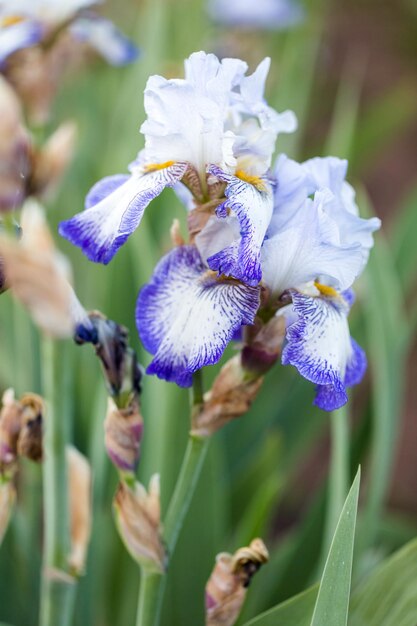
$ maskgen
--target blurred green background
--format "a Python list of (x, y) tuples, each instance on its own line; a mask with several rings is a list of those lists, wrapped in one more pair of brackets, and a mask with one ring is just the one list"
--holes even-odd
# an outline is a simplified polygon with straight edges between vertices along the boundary
[[(143, 119), (143, 90), (148, 75), (181, 76), (183, 59), (197, 49), (243, 57), (253, 69), (265, 55), (273, 57), (267, 92), (268, 102), (279, 110), (292, 108), (300, 120), (298, 133), (278, 139), (278, 150), (298, 159), (330, 154), (349, 159), (349, 181), (356, 185), (362, 214), (376, 213), (385, 220), (366, 273), (356, 286), (358, 300), (351, 315), (351, 332), (366, 349), (370, 365), (365, 382), (352, 394), (348, 409), (331, 417), (312, 407), (313, 388), (291, 368), (274, 367), (250, 412), (215, 436), (171, 566), (162, 623), (171, 626), (203, 624), (204, 587), (218, 552), (235, 549), (261, 534), (273, 555), (252, 586), (240, 623), (317, 581), (335, 522), (337, 502), (361, 462), (363, 471), (355, 560), (354, 587), (385, 557), (417, 534), (417, 449), (415, 327), (416, 323), (417, 227), (417, 7), (412, 1), (384, 2), (373, 0), (317, 0), (306, 3), (306, 21), (288, 32), (231, 32), (209, 21), (203, 0), (113, 0), (104, 9), (140, 46), (143, 56), (132, 66), (118, 70), (97, 61), (65, 81), (54, 108), (51, 130), (66, 118), (77, 120), (80, 146), (59, 194), (48, 206), (48, 217), (55, 233), (58, 222), (81, 210), (87, 190), (102, 176), (124, 171), (144, 143), (138, 129)], [(111, 502), (117, 479), (104, 452), (103, 435), (106, 395), (97, 361), (89, 347), (71, 346), (67, 372), (72, 386), (71, 405), (64, 406), (62, 419), (71, 420), (74, 444), (91, 459), (94, 473), (94, 524), (86, 575), (80, 580), (74, 625), (129, 626), (134, 622), (140, 573), (124, 549), (112, 521)], [(132, 342), (145, 365), (150, 358), (141, 348), (134, 325), (134, 307), (139, 288), (147, 281), (159, 257), (170, 248), (169, 228), (175, 216), (185, 225), (185, 212), (171, 189), (152, 203), (141, 225), (108, 267), (94, 265), (57, 235), (58, 247), (72, 259), (76, 292), (87, 309), (98, 309), (129, 328)], [(37, 625), (42, 532), (40, 468), (25, 463), (19, 475), (19, 504), (0, 552), (0, 620), (19, 626)], [(164, 512), (182, 459), (188, 430), (188, 395), (172, 385), (150, 378), (144, 382), (143, 407), (145, 430), (138, 478), (146, 484), (153, 471), (161, 472), (162, 504)], [(40, 388), (38, 338), (25, 312), (5, 293), (0, 311), (0, 388), (15, 387), (18, 394)], [(211, 367), (205, 376), (207, 389), (219, 367)], [(336, 455), (331, 452), (330, 440), (341, 446)]]

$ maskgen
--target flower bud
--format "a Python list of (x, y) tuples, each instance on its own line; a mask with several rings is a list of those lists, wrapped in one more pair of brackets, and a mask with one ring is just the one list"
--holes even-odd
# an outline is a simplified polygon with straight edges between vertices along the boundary
[(77, 450), (71, 446), (67, 446), (67, 454), (69, 485), (71, 550), (69, 558), (69, 565), (72, 572), (76, 577), (83, 573), (85, 565), (91, 530), (91, 471), (90, 466), (86, 458)]
[(204, 403), (202, 409), (193, 416), (192, 434), (198, 436), (209, 436), (232, 420), (243, 415), (248, 411), (262, 384), (264, 378), (256, 378), (250, 377), (241, 365), (240, 355), (236, 355), (223, 366), (214, 382), (211, 390), (204, 395)]
[(136, 482), (133, 488), (129, 487), (124, 481), (120, 483), (114, 499), (114, 508), (116, 521), (120, 535), (127, 549), (133, 558), (137, 562), (148, 571), (163, 572), (165, 568), (166, 557), (160, 534), (160, 500), (159, 475), (153, 475), (150, 481), (148, 493), (140, 483)]
[(138, 400), (133, 400), (125, 409), (119, 409), (110, 397), (108, 403), (107, 415), (104, 423), (105, 433), (105, 444), (107, 452), (113, 464), (122, 472), (134, 472), (138, 464), (140, 453), (140, 444), (143, 432), (143, 420), (140, 413)]
[(126, 328), (107, 318), (99, 312), (91, 312), (88, 317), (90, 324), (88, 329), (84, 323), (77, 326), (74, 338), (75, 342), (81, 345), (85, 343), (92, 343), (95, 348), (96, 353), (101, 362), (109, 394), (113, 397), (118, 407), (127, 407), (140, 394), (141, 386), (142, 370), (137, 360), (135, 352), (128, 346), (128, 332)]
[(31, 173), (27, 191), (27, 195), (35, 195), (39, 197), (49, 196), (56, 189), (72, 158), (74, 152), (77, 130), (76, 126), (74, 122), (65, 122), (51, 135), (43, 147), (32, 152)]
[(17, 444), (22, 422), (22, 416), (21, 405), (15, 399), (14, 391), (9, 389), (4, 392), (2, 399), (2, 409), (0, 415), (0, 471), (3, 473), (12, 470), (17, 458)]
[(11, 481), (7, 480), (8, 481), (0, 481), (0, 546), (7, 530), (12, 512), (16, 498), (16, 491), (14, 486)]
[(19, 456), (24, 456), (33, 461), (38, 462), (42, 460), (43, 452), (43, 416), (45, 412), (45, 407), (42, 398), (36, 394), (28, 393), (23, 396), (20, 400), (20, 404), (22, 408), (21, 428), (18, 436), (17, 445), (17, 451)]
[(261, 539), (254, 539), (249, 547), (241, 548), (233, 555), (226, 553), (220, 553), (216, 558), (216, 563), (206, 587), (206, 626), (233, 626), (238, 618), (246, 595), (246, 590), (250, 583), (251, 579), (261, 566), (268, 561), (269, 555), (265, 545)]
[(244, 346), (242, 352), (242, 365), (244, 369), (254, 375), (259, 376), (265, 374), (276, 362), (282, 351), (282, 347), (285, 336), (285, 318), (275, 316), (264, 325), (262, 325), (260, 329), (247, 345)]
[(69, 283), (69, 267), (64, 257), (59, 254), (56, 250), (41, 207), (34, 201), (28, 201), (22, 213), (22, 237), (20, 241), (5, 235), (0, 236), (0, 255), (3, 259), (7, 286), (11, 289), (12, 293), (28, 310), (39, 327), (46, 333), (55, 337), (68, 337), (73, 334), (74, 322), (72, 313), (73, 297), (73, 291)]
[(24, 199), (26, 181), (29, 171), (29, 147), (30, 143), (28, 134), (23, 126), (21, 109), (20, 104), (13, 90), (4, 79), (0, 77), (0, 197), (0, 211), (12, 210), (21, 205)]

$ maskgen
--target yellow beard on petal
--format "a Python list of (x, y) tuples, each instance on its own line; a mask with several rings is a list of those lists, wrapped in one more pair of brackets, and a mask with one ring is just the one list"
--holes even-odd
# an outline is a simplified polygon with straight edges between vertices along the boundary
[(322, 284), (316, 281), (315, 280), (314, 284), (316, 288), (317, 288), (321, 295), (323, 295), (327, 297), (338, 297), (338, 292), (333, 288)]
[(260, 191), (265, 191), (266, 189), (265, 182), (260, 176), (256, 176), (250, 175), (239, 169), (235, 173), (236, 177), (252, 185)]
[(147, 173), (161, 170), (171, 166), (175, 164), (175, 161), (165, 161), (167, 162), (159, 163), (155, 163), (149, 164), (144, 166), (144, 170), (146, 174)]
[(7, 16), (0, 20), (0, 26), (3, 27), (8, 27), (19, 23), (25, 20), (24, 19), (24, 18), (20, 16)]

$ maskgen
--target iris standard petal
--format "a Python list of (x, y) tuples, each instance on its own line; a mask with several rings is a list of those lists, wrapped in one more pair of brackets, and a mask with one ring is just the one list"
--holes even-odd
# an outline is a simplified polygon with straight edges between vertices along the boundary
[(240, 226), (240, 241), (236, 242), (208, 259), (209, 267), (221, 274), (232, 276), (252, 285), (259, 283), (262, 277), (260, 254), (261, 247), (271, 218), (273, 205), (271, 185), (265, 179), (258, 179), (252, 183), (232, 175), (227, 174), (217, 166), (211, 165), (207, 171), (228, 184), (225, 190), (226, 201), (216, 209), (218, 217), (225, 218), (229, 209), (237, 216)]
[(156, 165), (154, 170), (144, 174), (139, 170), (130, 176), (120, 175), (108, 177), (99, 182), (90, 190), (86, 200), (86, 209), (69, 220), (62, 222), (59, 229), (60, 234), (74, 244), (80, 247), (84, 253), (90, 260), (106, 264), (110, 261), (118, 250), (138, 226), (142, 218), (144, 211), (150, 202), (163, 191), (166, 186), (171, 187), (181, 179), (187, 167), (186, 163), (174, 163), (162, 167)]
[(259, 288), (241, 284), (234, 280), (219, 279), (207, 270), (195, 246), (181, 246), (168, 253), (159, 263), (150, 281), (141, 291), (138, 298), (136, 312), (137, 327), (144, 346), (153, 354), (154, 358), (147, 370), (149, 374), (155, 374), (160, 378), (174, 382), (181, 386), (190, 386), (192, 382), (192, 374), (203, 366), (214, 364), (220, 359), (227, 345), (231, 341), (242, 324), (252, 324), (259, 305)]
[(304, 203), (278, 232), (273, 237), (266, 239), (261, 250), (263, 280), (273, 294), (278, 296), (287, 289), (299, 287), (303, 284), (321, 277), (325, 277), (334, 286), (341, 290), (348, 289), (363, 268), (363, 254), (359, 243), (348, 244), (340, 242), (340, 234), (337, 222), (331, 217), (331, 213), (326, 210), (327, 204), (333, 202), (333, 195), (329, 192), (317, 192), (313, 201), (308, 198)]

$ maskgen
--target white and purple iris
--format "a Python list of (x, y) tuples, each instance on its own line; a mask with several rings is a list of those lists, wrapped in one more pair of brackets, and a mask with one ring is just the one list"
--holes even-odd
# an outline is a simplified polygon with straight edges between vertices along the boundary
[(87, 10), (90, 6), (99, 4), (102, 0), (0, 0), (0, 67), (5, 64), (8, 58), (17, 51), (36, 45), (52, 32), (64, 25), (75, 39), (87, 43), (112, 65), (123, 65), (131, 62), (137, 58), (138, 51), (134, 44), (119, 31), (113, 23), (92, 11)]
[(147, 372), (188, 387), (196, 370), (219, 361), (226, 347), (243, 325), (253, 324), (262, 305), (273, 315), (285, 316), (287, 330), (282, 362), (294, 365), (303, 376), (317, 385), (315, 404), (328, 411), (347, 402), (346, 388), (360, 381), (367, 366), (364, 352), (350, 337), (347, 318), (353, 296), (350, 288), (365, 266), (373, 242), (372, 233), (380, 227), (379, 219), (361, 220), (351, 186), (345, 181), (347, 162), (333, 157), (313, 159), (301, 164), (281, 155), (271, 170), (272, 157), (278, 132), (293, 132), (297, 123), (291, 111), (279, 114), (267, 105), (263, 93), (270, 60), (264, 60), (252, 75), (246, 76), (247, 65), (238, 59), (218, 59), (202, 52), (193, 54), (185, 63), (185, 79), (167, 80), (159, 76), (150, 77), (145, 92), (146, 119), (141, 129), (145, 137), (145, 148), (130, 167), (130, 175), (111, 176), (97, 183), (87, 196), (86, 210), (60, 225), (60, 233), (80, 248), (91, 260), (107, 263), (139, 224), (147, 205), (168, 186), (175, 188), (190, 210), (205, 216), (204, 225), (188, 245), (177, 246), (159, 262), (149, 283), (140, 291), (136, 311), (137, 326), (144, 345), (154, 356)]
[(209, 0), (208, 5), (209, 13), (213, 20), (228, 27), (235, 27), (247, 29), (280, 30), (291, 28), (297, 25), (303, 20), (304, 14), (302, 6), (295, 0), (258, 0), (255, 2), (252, 0)]

